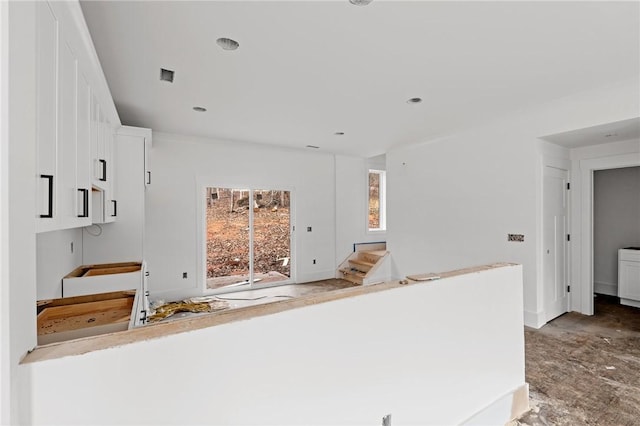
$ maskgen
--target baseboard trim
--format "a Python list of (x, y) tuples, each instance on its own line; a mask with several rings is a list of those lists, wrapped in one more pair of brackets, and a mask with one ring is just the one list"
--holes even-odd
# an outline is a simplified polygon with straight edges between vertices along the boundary
[(544, 311), (534, 312), (529, 311), (524, 309), (524, 324), (529, 327), (537, 329), (541, 328), (542, 326), (546, 324), (544, 313)]
[(483, 425), (506, 425), (526, 412), (530, 409), (529, 404), (529, 383), (525, 383), (500, 397), (486, 407), (476, 413), (461, 424), (466, 426)]
[(594, 282), (594, 292), (600, 294), (615, 296), (619, 295), (618, 294), (618, 288), (617, 284), (604, 282)]

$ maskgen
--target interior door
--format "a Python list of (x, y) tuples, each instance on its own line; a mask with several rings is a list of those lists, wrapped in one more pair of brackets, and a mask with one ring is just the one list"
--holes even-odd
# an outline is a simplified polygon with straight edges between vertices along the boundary
[(568, 170), (546, 166), (544, 170), (543, 183), (543, 236), (544, 254), (543, 258), (544, 298), (545, 321), (549, 321), (568, 311), (568, 198)]

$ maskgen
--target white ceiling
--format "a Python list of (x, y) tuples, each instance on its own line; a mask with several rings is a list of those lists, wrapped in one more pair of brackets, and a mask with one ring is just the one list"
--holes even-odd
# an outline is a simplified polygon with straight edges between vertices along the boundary
[[(146, 127), (159, 131), (237, 141), (248, 141), (294, 147), (319, 146), (321, 150), (369, 157), (383, 153), (393, 146), (429, 140), (516, 110), (640, 75), (640, 2), (408, 2), (375, 0), (367, 7), (351, 5), (347, 0), (334, 1), (253, 1), (178, 2), (120, 1), (82, 1), (82, 8), (123, 124)], [(241, 43), (237, 51), (223, 51), (215, 42), (218, 37), (229, 37)], [(159, 80), (161, 67), (176, 71), (173, 85)], [(416, 106), (405, 103), (414, 96), (425, 100)], [(208, 108), (204, 114), (191, 110), (194, 105)]]
[(626, 120), (604, 124), (542, 137), (545, 140), (569, 148), (575, 148), (629, 140), (637, 140), (640, 144), (640, 118), (634, 118)]

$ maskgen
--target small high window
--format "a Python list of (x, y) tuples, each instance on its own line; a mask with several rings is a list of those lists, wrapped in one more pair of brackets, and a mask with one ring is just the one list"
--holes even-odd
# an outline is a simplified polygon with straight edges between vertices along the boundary
[(386, 231), (386, 172), (381, 170), (369, 170), (368, 175), (368, 231)]

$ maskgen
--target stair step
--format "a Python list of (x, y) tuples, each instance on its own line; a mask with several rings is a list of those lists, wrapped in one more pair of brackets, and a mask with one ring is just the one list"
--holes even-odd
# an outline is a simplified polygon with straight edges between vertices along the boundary
[(350, 269), (341, 269), (340, 272), (346, 275), (351, 275), (359, 277), (365, 277), (366, 273), (358, 270)]
[(387, 252), (385, 251), (359, 251), (358, 254), (357, 259), (360, 261), (366, 262), (372, 264), (372, 265), (379, 261), (381, 258), (385, 256)]
[(366, 260), (367, 259), (359, 259), (355, 258), (357, 259), (349, 259), (349, 262), (352, 263), (359, 265), (371, 267), (375, 265), (375, 262), (371, 262)]
[(374, 250), (372, 251), (360, 251), (359, 253), (367, 254), (379, 257), (382, 257), (387, 254), (387, 251), (385, 250)]
[(343, 275), (343, 279), (344, 279), (353, 283), (362, 285), (363, 283), (364, 278), (364, 274), (358, 271), (353, 271), (345, 269), (341, 269), (340, 271)]

